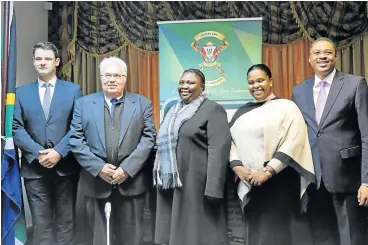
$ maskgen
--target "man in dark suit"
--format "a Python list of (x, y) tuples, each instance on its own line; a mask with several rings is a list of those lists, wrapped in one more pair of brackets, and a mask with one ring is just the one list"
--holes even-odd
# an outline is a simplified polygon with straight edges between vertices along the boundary
[(106, 245), (106, 222), (104, 212), (104, 207), (107, 202), (111, 202), (111, 244), (128, 245), (141, 245), (143, 232), (142, 224), (143, 220), (145, 193), (152, 185), (152, 164), (146, 163), (154, 146), (156, 134), (152, 114), (152, 105), (151, 101), (140, 95), (124, 91), (127, 77), (127, 67), (124, 61), (114, 56), (103, 60), (100, 65), (101, 80), (103, 92), (88, 95), (77, 101), (71, 126), (71, 134), (70, 141), (71, 149), (82, 168), (78, 188), (77, 212), (78, 220), (87, 220), (87, 225), (82, 222), (78, 225), (81, 237), (79, 242), (86, 245)]
[(38, 80), (19, 87), (16, 91), (16, 101), (14, 111), (13, 132), (15, 144), (22, 150), (21, 167), (21, 175), (24, 179), (24, 183), (31, 212), (33, 228), (33, 245), (51, 245), (54, 239), (58, 245), (74, 245), (74, 210), (76, 189), (79, 166), (70, 151), (69, 142), (69, 130), (75, 101), (83, 95), (79, 86), (70, 82), (59, 80), (56, 76), (56, 69), (60, 61), (58, 49), (51, 43), (47, 42), (36, 43), (33, 49), (33, 63), (38, 73)]
[(362, 77), (352, 75), (338, 71), (334, 68), (336, 61), (336, 47), (330, 39), (320, 38), (313, 42), (311, 46), (309, 61), (315, 72), (315, 76), (308, 79), (293, 89), (292, 99), (299, 107), (308, 126), (308, 134), (313, 156), (317, 181), (316, 190), (312, 191), (308, 211), (308, 217), (315, 245), (364, 245), (368, 244), (364, 235), (367, 228), (367, 218), (365, 213), (368, 205), (368, 86), (366, 80)]

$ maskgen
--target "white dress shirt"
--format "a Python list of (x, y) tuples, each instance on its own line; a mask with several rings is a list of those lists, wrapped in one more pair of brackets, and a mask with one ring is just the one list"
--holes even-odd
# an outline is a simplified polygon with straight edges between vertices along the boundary
[(325, 86), (326, 95), (328, 98), (328, 96), (332, 82), (336, 73), (336, 69), (334, 69), (325, 79), (321, 79), (315, 75), (315, 80), (313, 88), (313, 96), (315, 107), (316, 107), (318, 97), (321, 87), (320, 81), (324, 81), (328, 83), (329, 84)]
[[(44, 81), (40, 80), (40, 78), (38, 78), (38, 86), (39, 94), (41, 105), (43, 104), (43, 101), (46, 88), (44, 86), (43, 88)], [(47, 83), (51, 84), (50, 88), (50, 92), (51, 100), (52, 100), (54, 92), (57, 79), (57, 77), (55, 76)]]

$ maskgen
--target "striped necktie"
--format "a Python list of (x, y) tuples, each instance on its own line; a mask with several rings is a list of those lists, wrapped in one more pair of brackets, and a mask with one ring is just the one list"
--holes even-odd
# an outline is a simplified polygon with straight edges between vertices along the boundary
[(44, 113), (46, 119), (48, 119), (49, 114), (50, 110), (51, 102), (51, 93), (50, 88), (52, 85), (53, 84), (45, 83), (41, 86), (45, 88), (45, 91), (42, 105)]

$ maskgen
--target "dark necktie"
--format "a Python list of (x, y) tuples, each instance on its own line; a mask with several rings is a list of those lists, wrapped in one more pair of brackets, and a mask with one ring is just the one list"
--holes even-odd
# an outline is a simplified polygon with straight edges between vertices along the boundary
[(117, 105), (118, 100), (115, 98), (111, 99), (110, 101), (112, 105), (111, 106), (110, 114), (111, 118), (111, 122), (113, 123), (114, 115), (114, 111), (116, 103)]

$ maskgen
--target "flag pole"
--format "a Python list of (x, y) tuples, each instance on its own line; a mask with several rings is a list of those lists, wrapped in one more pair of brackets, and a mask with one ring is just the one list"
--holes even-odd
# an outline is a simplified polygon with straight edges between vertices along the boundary
[(12, 125), (14, 110), (15, 98), (16, 76), (16, 19), (14, 5), (14, 1), (9, 1), (4, 4), (4, 14), (7, 18), (5, 19), (4, 34), (3, 58), (4, 64), (3, 70), (4, 74), (2, 87), (5, 88), (6, 97), (2, 98), (6, 103), (2, 109), (6, 112), (2, 115), (4, 117), (3, 121), (4, 125), (2, 129), (5, 134), (5, 147), (2, 155), (1, 164), (1, 188), (2, 208), (1, 212), (2, 216), (2, 225), (1, 244), (12, 244), (25, 245), (27, 238), (22, 197), (22, 187), (19, 167), (19, 163), (12, 135)]
[(5, 0), (4, 5), (4, 30), (3, 47), (2, 74), (2, 92), (1, 97), (2, 101), (1, 114), (1, 136), (4, 136), (5, 126), (5, 116), (6, 100), (6, 96), (8, 75), (8, 71), (9, 41), (9, 33), (10, 27), (9, 29), (10, 23), (9, 25), (10, 11), (10, 2)]

